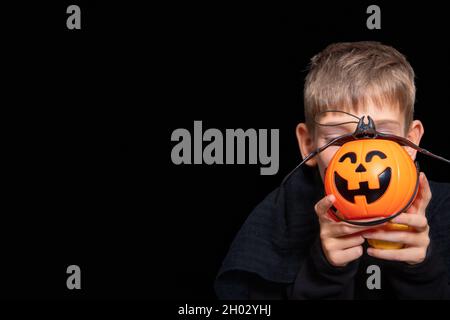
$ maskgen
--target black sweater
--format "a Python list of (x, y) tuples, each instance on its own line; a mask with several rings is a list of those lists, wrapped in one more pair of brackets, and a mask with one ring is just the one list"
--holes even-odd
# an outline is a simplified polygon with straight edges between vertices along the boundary
[[(430, 182), (432, 197), (426, 212), (430, 228), (430, 243), (425, 261), (417, 265), (409, 265), (405, 263), (377, 259), (364, 254), (361, 258), (341, 268), (331, 266), (323, 255), (319, 237), (319, 224), (313, 205), (324, 196), (323, 185), (317, 170), (306, 167), (297, 172), (284, 187), (278, 188), (254, 209), (236, 236), (217, 276), (215, 286), (217, 296), (221, 299), (450, 299), (450, 184)], [(381, 276), (381, 289), (368, 290), (366, 283), (368, 278), (367, 268), (370, 264), (380, 266)]]

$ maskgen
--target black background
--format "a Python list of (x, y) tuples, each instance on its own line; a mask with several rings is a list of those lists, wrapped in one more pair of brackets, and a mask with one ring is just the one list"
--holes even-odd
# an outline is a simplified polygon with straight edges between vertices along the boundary
[[(2, 219), (0, 237), (2, 245), (0, 294), (6, 298), (106, 299), (111, 298), (173, 299), (214, 299), (213, 280), (233, 238), (254, 206), (275, 188), (300, 159), (294, 132), (297, 123), (303, 121), (302, 90), (309, 59), (330, 43), (344, 41), (377, 40), (393, 46), (407, 56), (416, 73), (417, 97), (415, 118), (424, 122), (425, 134), (421, 146), (450, 159), (448, 110), (449, 66), (448, 29), (443, 8), (436, 4), (427, 6), (408, 3), (393, 5), (381, 4), (382, 30), (367, 30), (366, 25), (368, 3), (334, 5), (321, 3), (285, 8), (194, 4), (160, 7), (128, 2), (59, 1), (54, 3), (23, 3), (4, 7), (2, 21), (4, 64), (2, 92), (4, 184)], [(202, 120), (204, 129), (280, 128), (280, 169), (275, 176), (260, 176), (259, 165), (174, 165), (171, 161), (171, 133), (179, 127), (193, 131), (193, 120)], [(421, 167), (430, 180), (450, 182), (450, 169), (443, 163), (419, 155)], [(82, 291), (71, 291), (66, 288), (66, 267), (72, 264), (80, 265), (82, 272)], [(66, 7), (78, 3), (82, 12), (82, 30), (66, 30)]]

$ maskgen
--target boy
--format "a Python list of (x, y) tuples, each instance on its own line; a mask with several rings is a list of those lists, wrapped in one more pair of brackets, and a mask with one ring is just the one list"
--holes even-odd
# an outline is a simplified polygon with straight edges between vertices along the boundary
[[(331, 147), (310, 160), (283, 185), (272, 193), (254, 209), (234, 240), (216, 279), (215, 290), (220, 299), (377, 299), (382, 298), (419, 299), (440, 299), (449, 297), (450, 237), (450, 184), (429, 182), (423, 173), (420, 174), (418, 195), (409, 209), (394, 219), (393, 222), (408, 225), (415, 231), (382, 231), (373, 227), (356, 226), (331, 219), (327, 212), (335, 200), (333, 195), (324, 196), (323, 178), (325, 169), (338, 147)], [(325, 110), (336, 109), (349, 112), (358, 116), (369, 115), (374, 119), (378, 131), (405, 137), (418, 145), (424, 132), (422, 122), (413, 119), (415, 96), (414, 71), (404, 56), (393, 48), (376, 42), (334, 43), (312, 58), (310, 70), (306, 78), (304, 92), (305, 123), (297, 125), (296, 135), (303, 158), (312, 151), (334, 138), (355, 131), (355, 124), (328, 126), (319, 125), (313, 121), (318, 119), (321, 124), (331, 125), (353, 120), (340, 113), (320, 113)], [(369, 249), (366, 239), (376, 239), (405, 243), (405, 248), (395, 250)], [(368, 267), (373, 265), (380, 268), (381, 285), (378, 289), (368, 288)], [(411, 157), (415, 159), (416, 151), (406, 146)]]

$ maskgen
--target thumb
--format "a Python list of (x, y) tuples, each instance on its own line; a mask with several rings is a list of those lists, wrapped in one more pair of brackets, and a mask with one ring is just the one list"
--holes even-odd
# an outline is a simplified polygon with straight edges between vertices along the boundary
[(420, 178), (419, 191), (419, 197), (420, 195), (419, 204), (419, 209), (421, 209), (421, 212), (425, 212), (425, 210), (427, 207), (432, 197), (431, 191), (428, 180), (425, 174), (426, 173), (421, 172)]
[(415, 197), (413, 204), (405, 211), (408, 213), (414, 213), (419, 212), (424, 213), (426, 208), (432, 197), (430, 187), (428, 181), (425, 174), (422, 171), (419, 176), (419, 184), (416, 199)]
[(327, 212), (331, 207), (333, 204), (335, 200), (335, 196), (332, 194), (330, 194), (321, 199), (320, 201), (316, 203), (315, 208), (314, 206), (315, 211), (319, 218), (323, 218), (327, 213)]

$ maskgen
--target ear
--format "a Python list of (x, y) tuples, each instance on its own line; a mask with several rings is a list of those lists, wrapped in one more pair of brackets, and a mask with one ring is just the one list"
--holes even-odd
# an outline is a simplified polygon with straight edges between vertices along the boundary
[[(296, 128), (296, 133), (297, 139), (299, 146), (300, 151), (303, 159), (310, 153), (315, 150), (314, 139), (313, 141), (313, 136), (309, 130), (308, 129), (305, 123), (299, 123)], [(317, 165), (317, 161), (315, 156), (314, 158), (313, 158), (306, 162), (307, 165), (312, 167), (313, 166)]]
[[(414, 120), (411, 125), (408, 132), (407, 137), (407, 139), (416, 144), (417, 145), (419, 145), (422, 137), (424, 133), (424, 128), (422, 123), (418, 120)], [(408, 152), (413, 160), (415, 160), (417, 152), (418, 151), (410, 147), (406, 147), (407, 152)]]

